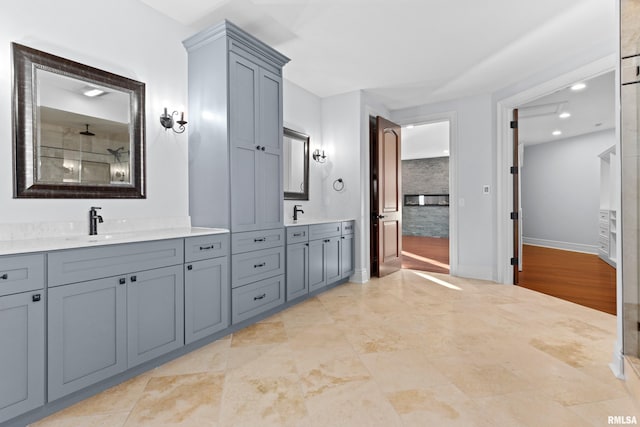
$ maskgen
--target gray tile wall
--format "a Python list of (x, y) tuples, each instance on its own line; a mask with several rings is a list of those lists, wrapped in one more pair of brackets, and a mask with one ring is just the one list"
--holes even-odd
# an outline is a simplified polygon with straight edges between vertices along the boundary
[[(402, 172), (403, 204), (404, 202), (404, 194), (449, 194), (449, 157), (440, 157), (424, 159), (402, 160)], [(403, 234), (414, 236), (449, 237), (449, 208), (441, 206), (425, 206), (421, 207), (409, 206), (403, 206)]]

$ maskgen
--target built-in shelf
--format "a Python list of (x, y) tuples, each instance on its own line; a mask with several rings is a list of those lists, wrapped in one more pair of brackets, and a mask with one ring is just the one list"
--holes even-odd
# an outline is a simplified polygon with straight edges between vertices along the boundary
[(615, 145), (599, 154), (600, 162), (600, 201), (599, 224), (599, 248), (598, 253), (601, 259), (615, 267), (617, 256), (617, 213), (616, 209), (618, 192), (616, 187), (617, 161)]
[(413, 195), (404, 195), (404, 206), (449, 206), (449, 194), (415, 194)]

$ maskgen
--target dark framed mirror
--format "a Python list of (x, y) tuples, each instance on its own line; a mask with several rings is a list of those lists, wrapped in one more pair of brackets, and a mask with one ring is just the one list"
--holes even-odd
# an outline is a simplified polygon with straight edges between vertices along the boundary
[(285, 127), (283, 130), (283, 166), (284, 200), (309, 200), (309, 145), (310, 137), (306, 134), (289, 129)]
[(145, 198), (145, 84), (131, 79), (12, 42), (13, 68), (13, 128), (14, 198)]

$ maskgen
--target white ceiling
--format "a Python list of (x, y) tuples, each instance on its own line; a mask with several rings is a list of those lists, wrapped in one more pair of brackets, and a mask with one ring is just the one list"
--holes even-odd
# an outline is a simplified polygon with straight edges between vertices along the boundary
[(417, 125), (413, 127), (403, 127), (401, 131), (402, 140), (401, 145), (401, 159), (404, 160), (439, 157), (449, 157), (449, 121), (440, 122)]
[[(569, 138), (615, 127), (615, 77), (613, 71), (585, 81), (586, 88), (579, 91), (572, 91), (569, 87), (560, 89), (553, 93), (523, 105), (519, 107), (519, 142), (528, 145), (547, 142)], [(567, 118), (559, 118), (559, 114), (566, 111), (572, 115)], [(558, 130), (563, 133), (557, 136), (552, 135), (553, 130)]]
[(285, 69), (285, 78), (319, 96), (324, 97), (361, 89), (375, 94), (391, 110), (478, 94), (489, 93), (537, 74), (572, 55), (605, 45), (614, 53), (616, 44), (614, 2), (605, 0), (484, 0), (213, 0), (140, 0), (151, 7), (192, 28), (194, 33), (223, 19), (228, 19), (292, 59)]

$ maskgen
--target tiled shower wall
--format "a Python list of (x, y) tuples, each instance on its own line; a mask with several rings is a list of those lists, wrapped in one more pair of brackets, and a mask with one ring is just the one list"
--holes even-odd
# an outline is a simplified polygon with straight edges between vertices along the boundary
[[(407, 160), (402, 161), (402, 182), (403, 204), (405, 194), (449, 194), (449, 157), (432, 158)], [(402, 221), (403, 235), (439, 237), (444, 238), (449, 238), (449, 206), (403, 206)]]

